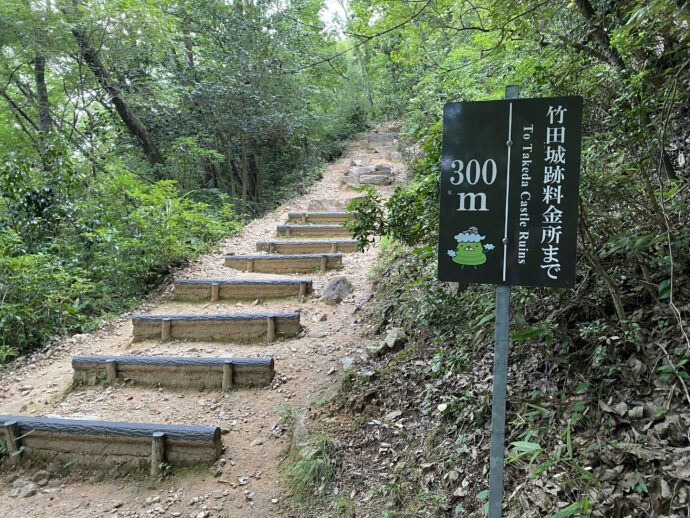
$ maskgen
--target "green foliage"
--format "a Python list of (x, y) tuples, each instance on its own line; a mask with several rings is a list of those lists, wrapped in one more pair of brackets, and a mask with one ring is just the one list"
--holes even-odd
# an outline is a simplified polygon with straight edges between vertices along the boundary
[(381, 204), (381, 197), (373, 187), (366, 185), (357, 189), (360, 194), (347, 204), (347, 210), (351, 213), (351, 217), (346, 221), (347, 228), (352, 231), (353, 236), (358, 242), (359, 249), (364, 249), (374, 242), (375, 236), (384, 234), (384, 214)]
[(101, 178), (108, 181), (96, 181), (86, 186), (66, 181), (69, 168), (64, 166), (62, 176), (25, 167), (15, 168), (10, 162), (1, 173), (0, 180), (13, 186), (3, 190), (0, 200), (5, 202), (7, 209), (0, 221), (0, 295), (4, 303), (0, 306), (0, 361), (6, 361), (26, 349), (47, 343), (54, 337), (87, 329), (98, 315), (124, 310), (172, 268), (207, 250), (211, 243), (240, 229), (240, 221), (225, 198), (214, 208), (181, 195), (172, 181), (144, 182), (131, 173), (111, 167)]
[(329, 507), (328, 511), (331, 516), (339, 518), (356, 518), (356, 509), (354, 503), (347, 497), (343, 495), (340, 495), (332, 501)]
[[(69, 267), (59, 258), (50, 254), (29, 254), (12, 256), (3, 254), (0, 258), (0, 293), (4, 302), (0, 307), (0, 363), (15, 356), (22, 350), (35, 345), (44, 343), (54, 336), (79, 329), (87, 317), (82, 312), (87, 297), (93, 292), (94, 284), (87, 280), (87, 272), (77, 267)], [(5, 235), (0, 234), (0, 248), (4, 248)]]

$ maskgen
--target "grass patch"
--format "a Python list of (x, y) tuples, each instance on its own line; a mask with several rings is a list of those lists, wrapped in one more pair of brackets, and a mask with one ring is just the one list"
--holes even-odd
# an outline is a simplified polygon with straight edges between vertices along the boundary
[(356, 518), (356, 511), (354, 503), (347, 497), (343, 495), (338, 495), (332, 502), (328, 509), (328, 512), (330, 516), (341, 518)]
[(325, 434), (317, 434), (309, 436), (305, 444), (291, 454), (282, 467), (282, 474), (285, 481), (292, 491), (294, 497), (297, 502), (303, 503), (315, 497), (319, 498), (327, 493), (331, 484), (335, 478), (339, 461), (339, 455), (337, 443), (333, 438)]
[(387, 271), (398, 255), (403, 249), (403, 245), (388, 236), (384, 236), (380, 238), (378, 254), (371, 266), (367, 276), (368, 280), (374, 282), (380, 280)]

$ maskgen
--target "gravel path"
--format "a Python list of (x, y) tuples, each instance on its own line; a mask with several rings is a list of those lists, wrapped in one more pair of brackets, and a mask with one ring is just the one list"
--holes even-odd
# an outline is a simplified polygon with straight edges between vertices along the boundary
[[(315, 294), (303, 302), (293, 300), (192, 304), (169, 301), (171, 286), (136, 311), (159, 313), (215, 313), (274, 310), (300, 310), (304, 336), (270, 343), (240, 344), (176, 341), (161, 343), (154, 341), (132, 342), (131, 314), (126, 314), (93, 334), (73, 336), (48, 350), (17, 361), (11, 370), (2, 371), (0, 383), (0, 413), (89, 418), (120, 421), (221, 425), (228, 433), (223, 436), (224, 455), (211, 469), (188, 470), (158, 482), (133, 478), (111, 478), (101, 472), (65, 472), (60, 465), (33, 467), (29, 464), (13, 471), (1, 470), (0, 509), (5, 517), (107, 516), (120, 517), (169, 516), (211, 517), (282, 516), (281, 504), (289, 495), (279, 479), (278, 467), (291, 445), (280, 419), (282, 404), (305, 409), (337, 379), (343, 356), (357, 357), (364, 354), (362, 347), (364, 328), (357, 319), (372, 290), (367, 275), (376, 253), (375, 246), (364, 253), (345, 254), (342, 270), (303, 276), (312, 278)], [(256, 390), (237, 390), (224, 395), (218, 392), (178, 391), (127, 386), (82, 388), (69, 392), (72, 374), (70, 359), (75, 354), (139, 354), (153, 355), (220, 356), (272, 356), (276, 363), (276, 378), (269, 388)], [(303, 196), (292, 200), (269, 214), (248, 224), (238, 236), (220, 243), (217, 251), (199, 259), (177, 274), (177, 278), (270, 278), (274, 275), (239, 272), (222, 266), (225, 254), (256, 254), (255, 242), (275, 237), (275, 226), (285, 222), (289, 211), (308, 210), (316, 200), (331, 199), (346, 200), (358, 194), (340, 182), (354, 157), (367, 157), (375, 164), (392, 163), (399, 171), (401, 164), (370, 148), (366, 136), (354, 140), (342, 158), (326, 167), (323, 178)], [(327, 280), (343, 274), (354, 284), (354, 293), (338, 306), (327, 306), (317, 298)], [(14, 487), (33, 489), (36, 493), (25, 498), (9, 496)], [(378, 187), (383, 196), (389, 196), (394, 186)]]

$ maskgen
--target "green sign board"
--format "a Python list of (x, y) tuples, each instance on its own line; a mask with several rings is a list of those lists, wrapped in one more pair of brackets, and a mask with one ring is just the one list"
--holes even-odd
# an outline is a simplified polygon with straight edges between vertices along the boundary
[(550, 287), (572, 287), (575, 283), (582, 106), (582, 97), (566, 97), (447, 103), (444, 108), (438, 272), (439, 280), (455, 282)]

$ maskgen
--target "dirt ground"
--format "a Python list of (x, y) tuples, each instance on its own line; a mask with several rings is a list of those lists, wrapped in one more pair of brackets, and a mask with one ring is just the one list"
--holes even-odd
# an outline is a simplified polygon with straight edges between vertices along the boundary
[[(12, 414), (120, 421), (212, 425), (222, 426), (224, 451), (221, 460), (209, 468), (186, 470), (155, 482), (142, 477), (110, 478), (101, 471), (44, 470), (45, 466), (26, 466), (0, 472), (0, 511), (4, 517), (108, 516), (117, 517), (177, 516), (202, 518), (260, 516), (284, 516), (283, 504), (290, 494), (280, 480), (279, 465), (289, 450), (290, 440), (280, 422), (282, 404), (305, 409), (336, 380), (342, 367), (341, 358), (364, 356), (363, 341), (364, 326), (357, 319), (372, 290), (367, 275), (377, 251), (375, 246), (363, 253), (345, 254), (342, 270), (310, 275), (314, 284), (314, 294), (304, 302), (291, 299), (263, 302), (189, 304), (169, 301), (171, 286), (137, 311), (159, 313), (214, 313), (277, 310), (299, 310), (304, 331), (299, 338), (280, 340), (272, 343), (236, 344), (183, 341), (132, 343), (131, 314), (126, 314), (94, 333), (72, 337), (41, 353), (18, 360), (11, 370), (2, 371), (0, 382), (0, 414)], [(218, 392), (181, 391), (125, 386), (70, 389), (72, 374), (70, 359), (74, 354), (137, 354), (178, 356), (270, 356), (275, 359), (276, 378), (269, 388), (254, 390), (236, 390), (224, 395)], [(255, 253), (255, 241), (273, 238), (276, 225), (284, 223), (289, 211), (307, 210), (310, 200), (329, 198), (349, 199), (357, 193), (340, 182), (354, 157), (368, 157), (373, 164), (390, 163), (398, 170), (398, 182), (402, 181), (401, 165), (384, 152), (375, 153), (364, 136), (352, 141), (343, 157), (326, 167), (323, 177), (306, 195), (292, 200), (262, 218), (249, 223), (240, 234), (219, 244), (217, 249), (176, 274), (178, 278), (270, 278), (274, 275), (242, 273), (222, 266), (225, 253)], [(318, 296), (327, 280), (343, 274), (353, 283), (354, 293), (336, 307), (320, 303)], [(23, 498), (9, 496), (13, 487), (32, 480), (39, 485), (35, 495)], [(395, 186), (377, 187), (387, 197)]]

